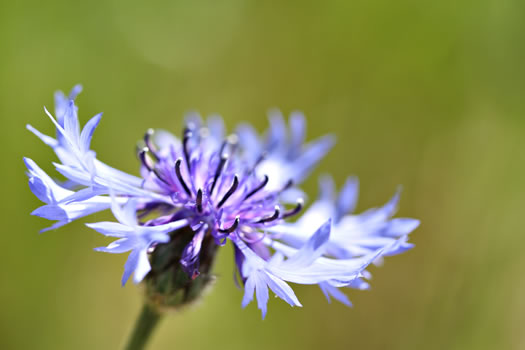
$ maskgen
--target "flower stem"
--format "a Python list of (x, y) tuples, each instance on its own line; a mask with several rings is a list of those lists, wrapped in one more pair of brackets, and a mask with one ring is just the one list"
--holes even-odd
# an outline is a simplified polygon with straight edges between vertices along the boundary
[(136, 322), (127, 344), (125, 348), (127, 350), (140, 350), (144, 349), (147, 342), (161, 318), (162, 315), (152, 306), (145, 302), (142, 310)]

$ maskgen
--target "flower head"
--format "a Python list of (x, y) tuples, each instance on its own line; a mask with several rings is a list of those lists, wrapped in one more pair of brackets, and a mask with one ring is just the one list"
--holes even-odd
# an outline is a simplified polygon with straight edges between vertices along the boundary
[[(92, 136), (101, 119), (101, 114), (91, 118), (81, 131), (75, 99), (82, 89), (77, 85), (67, 98), (61, 93), (56, 94), (55, 116), (45, 111), (56, 127), (56, 138), (45, 135), (28, 125), (28, 129), (54, 150), (60, 162), (54, 163), (56, 170), (67, 179), (61, 183), (54, 181), (30, 159), (25, 158), (31, 191), (46, 204), (34, 211), (34, 215), (57, 221), (51, 228), (55, 228), (98, 211), (110, 209), (118, 222), (88, 223), (88, 227), (118, 240), (95, 250), (112, 253), (129, 252), (122, 280), (124, 285), (132, 274), (135, 284), (145, 279), (155, 298), (162, 294), (164, 304), (176, 304), (193, 299), (207, 282), (217, 247), (233, 244), (237, 269), (245, 290), (243, 305), (247, 305), (256, 293), (257, 304), (264, 316), (267, 310), (268, 288), (292, 306), (302, 306), (288, 283), (318, 284), (329, 299), (330, 295), (350, 306), (348, 299), (338, 288), (343, 287), (367, 289), (367, 266), (385, 256), (399, 253), (413, 246), (407, 242), (407, 236), (420, 223), (413, 219), (392, 219), (399, 197), (399, 193), (383, 207), (357, 215), (352, 214), (357, 196), (357, 179), (350, 178), (338, 196), (334, 194), (332, 179), (322, 179), (320, 198), (303, 213), (304, 203), (299, 185), (333, 145), (333, 138), (329, 136), (305, 145), (305, 118), (299, 113), (291, 114), (289, 131), (282, 116), (276, 112), (270, 114), (270, 129), (265, 138), (261, 137), (248, 125), (240, 126), (236, 134), (227, 135), (221, 118), (214, 116), (204, 121), (197, 115), (189, 115), (179, 138), (164, 130), (147, 130), (137, 153), (140, 164), (140, 177), (129, 175), (99, 161), (90, 146)], [(176, 296), (182, 289), (184, 293), (181, 299)]]

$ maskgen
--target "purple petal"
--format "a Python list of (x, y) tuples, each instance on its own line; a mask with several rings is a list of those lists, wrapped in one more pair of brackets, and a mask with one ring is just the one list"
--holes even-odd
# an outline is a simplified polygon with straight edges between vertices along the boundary
[(184, 271), (194, 280), (199, 274), (199, 254), (201, 249), (202, 243), (206, 229), (202, 228), (193, 236), (192, 241), (188, 243), (184, 249), (180, 262), (182, 266)]

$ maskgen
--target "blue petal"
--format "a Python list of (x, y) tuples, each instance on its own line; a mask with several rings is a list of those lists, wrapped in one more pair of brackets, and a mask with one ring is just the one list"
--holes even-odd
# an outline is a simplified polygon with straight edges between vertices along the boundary
[(407, 242), (408, 238), (408, 236), (403, 236), (391, 245), (385, 249), (384, 255), (386, 256), (390, 256), (400, 254), (405, 252), (413, 248), (415, 244), (409, 243)]
[(250, 162), (254, 162), (261, 154), (263, 150), (262, 146), (256, 131), (251, 125), (247, 124), (242, 124), (237, 127), (237, 134), (239, 137), (239, 141), (242, 147), (246, 151), (246, 155), (250, 160)]
[(149, 262), (146, 250), (144, 249), (139, 252), (139, 254), (136, 268), (135, 269), (133, 281), (136, 284), (140, 283), (151, 269), (151, 266)]
[(289, 159), (293, 159), (299, 156), (302, 151), (302, 147), (305, 140), (306, 130), (306, 122), (303, 114), (299, 112), (294, 112), (289, 116), (290, 139), (290, 147), (287, 156)]
[(107, 190), (105, 189), (94, 190), (94, 189), (90, 187), (82, 189), (76, 192), (72, 192), (72, 194), (64, 198), (59, 201), (60, 204), (68, 204), (72, 202), (75, 202), (84, 201), (100, 195), (107, 194)]
[(128, 200), (122, 207), (118, 202), (116, 198), (113, 193), (111, 196), (112, 200), (112, 204), (111, 206), (112, 212), (115, 217), (121, 224), (132, 227), (137, 226), (136, 210), (137, 206), (137, 201), (133, 199)]
[(90, 148), (90, 144), (94, 131), (98, 125), (100, 121), (102, 114), (103, 113), (100, 113), (96, 115), (86, 123), (84, 127), (80, 136), (80, 148), (82, 152), (87, 152)]
[(196, 111), (191, 111), (187, 113), (186, 113), (184, 117), (185, 123), (188, 126), (193, 129), (196, 129), (201, 127), (203, 123), (201, 115)]
[(335, 185), (332, 177), (328, 175), (324, 175), (319, 178), (319, 199), (321, 200), (332, 201), (335, 195)]
[(335, 143), (335, 137), (328, 135), (308, 144), (306, 150), (302, 154), (294, 163), (297, 164), (296, 175), (294, 181), (301, 182), (304, 178), (308, 176), (313, 167), (319, 163), (321, 159), (325, 156)]
[(135, 270), (137, 268), (139, 257), (139, 253), (141, 253), (137, 250), (132, 250), (130, 254), (129, 255), (124, 267), (124, 271), (121, 282), (122, 286), (124, 286), (129, 279), (131, 275)]
[(46, 205), (41, 207), (40, 207), (33, 211), (31, 214), (32, 215), (38, 216), (49, 220), (55, 220), (59, 221), (64, 220), (68, 220), (68, 217), (64, 209), (63, 209), (56, 205)]
[(343, 215), (353, 212), (355, 209), (357, 201), (359, 188), (359, 182), (357, 177), (349, 177), (346, 181), (337, 199), (336, 210), (336, 216), (334, 219), (337, 223)]
[(417, 228), (420, 224), (420, 220), (408, 218), (394, 218), (388, 222), (388, 225), (386, 229), (383, 234), (390, 237), (399, 237), (408, 234)]
[(370, 220), (386, 220), (393, 216), (397, 210), (398, 205), (400, 198), (401, 192), (401, 188), (400, 186), (394, 195), (384, 206), (379, 208), (371, 209), (360, 215), (363, 219)]
[(96, 223), (86, 223), (86, 226), (93, 229), (102, 234), (107, 236), (116, 237), (125, 237), (133, 233), (133, 228), (119, 223), (111, 222), (100, 222)]
[(322, 246), (328, 241), (330, 235), (331, 225), (331, 219), (330, 219), (320, 227), (317, 230), (299, 250), (292, 256), (288, 259), (287, 264), (291, 265), (304, 266), (308, 266), (325, 252), (322, 250)]
[(207, 125), (211, 135), (214, 139), (220, 141), (221, 143), (224, 138), (225, 130), (225, 128), (223, 120), (220, 116), (216, 115), (212, 115), (207, 118)]
[[(369, 283), (368, 283), (361, 278), (356, 278), (355, 280), (350, 283), (347, 287), (360, 290), (366, 290), (370, 289), (370, 287)], [(366, 271), (363, 271), (363, 273), (364, 275)]]
[(41, 178), (35, 177), (31, 177), (29, 180), (29, 185), (30, 189), (36, 197), (40, 199), (43, 202), (47, 203), (51, 203), (55, 202), (55, 197), (54, 199), (53, 194), (49, 187), (45, 184)]
[(70, 100), (75, 100), (78, 94), (79, 94), (82, 92), (83, 88), (81, 84), (78, 84), (74, 86), (70, 92), (69, 97)]
[(82, 90), (82, 86), (78, 84), (73, 87), (67, 98), (62, 91), (57, 91), (55, 94), (55, 114), (59, 122), (62, 127), (64, 124), (64, 116), (69, 106), (70, 101), (75, 100), (77, 96)]
[(64, 117), (64, 123), (63, 127), (65, 132), (74, 142), (73, 144), (78, 145), (80, 131), (80, 127), (77, 113), (77, 109), (75, 105), (73, 100), (70, 100), (65, 112)]
[(271, 274), (265, 274), (264, 277), (267, 284), (274, 293), (279, 297), (285, 301), (292, 306), (297, 306), (301, 307), (302, 306), (295, 294), (293, 290), (287, 283), (282, 280)]
[(269, 132), (267, 138), (267, 149), (271, 151), (276, 150), (281, 150), (285, 145), (287, 132), (286, 127), (283, 116), (279, 110), (270, 110), (268, 115), (270, 126)]
[(69, 223), (69, 221), (61, 221), (57, 222), (52, 225), (51, 226), (40, 230), (39, 233), (43, 233), (52, 230), (54, 230), (65, 225)]
[(25, 157), (24, 162), (26, 166), (29, 171), (28, 175), (30, 180), (30, 187), (34, 194), (45, 203), (54, 203), (59, 200), (71, 193), (72, 192), (62, 188), (55, 183), (33, 160), (29, 158)]
[(59, 142), (55, 139), (42, 133), (33, 127), (29, 124), (28, 123), (25, 127), (39, 138), (47, 145), (53, 148), (57, 147)]
[(110, 253), (118, 254), (126, 252), (131, 250), (135, 247), (136, 243), (132, 240), (128, 238), (123, 238), (116, 241), (112, 242), (106, 247), (100, 247), (93, 249), (96, 251)]
[(82, 169), (81, 169), (67, 165), (57, 163), (53, 163), (57, 171), (67, 178), (79, 184), (86, 186), (92, 186), (92, 179), (91, 175)]
[(247, 279), (244, 288), (245, 290), (242, 302), (242, 306), (243, 308), (247, 306), (253, 299), (254, 294), (255, 290), (255, 275), (250, 275)]
[(351, 308), (352, 304), (346, 295), (337, 288), (325, 282), (319, 284), (320, 287), (326, 297), (328, 302), (330, 303), (331, 301), (331, 297), (335, 298), (337, 300), (345, 305), (349, 306)]

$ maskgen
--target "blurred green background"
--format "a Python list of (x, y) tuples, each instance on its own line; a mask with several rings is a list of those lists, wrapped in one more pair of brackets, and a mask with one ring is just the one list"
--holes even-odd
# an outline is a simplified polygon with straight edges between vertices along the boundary
[[(416, 248), (405, 255), (389, 258), (383, 268), (374, 268), (371, 292), (350, 291), (352, 310), (336, 303), (328, 304), (317, 287), (296, 287), (296, 292), (305, 307), (294, 310), (280, 300), (270, 300), (268, 317), (262, 321), (254, 303), (244, 310), (240, 307), (242, 294), (232, 283), (233, 260), (230, 248), (222, 249), (216, 271), (220, 278), (212, 291), (190, 312), (174, 314), (162, 322), (150, 349), (424, 349), (525, 349), (525, 260), (524, 247), (525, 167), (525, 2), (520, 0), (434, 1), (397, 0), (312, 2), (202, 1), (189, 2), (120, 0), (79, 2), (74, 1), (0, 1), (0, 113), (2, 124), (2, 237), (0, 305), (0, 349), (118, 349), (132, 325), (141, 305), (140, 290), (131, 284), (122, 289), (119, 283), (125, 256), (96, 253), (92, 249), (109, 241), (79, 222), (40, 236), (37, 231), (50, 223), (28, 214), (41, 203), (29, 191), (21, 157), (28, 155), (49, 171), (54, 154), (25, 129), (26, 122), (51, 135), (53, 129), (41, 106), (52, 107), (52, 93), (57, 89), (69, 90), (76, 82), (85, 86), (78, 102), (82, 121), (103, 110), (105, 114), (92, 143), (100, 159), (125, 171), (137, 173), (134, 145), (148, 127), (161, 127), (179, 132), (184, 111), (196, 109), (205, 114), (216, 112), (224, 117), (231, 131), (239, 121), (250, 121), (261, 131), (267, 127), (266, 110), (278, 106), (286, 114), (298, 108), (307, 114), (310, 138), (334, 132), (339, 142), (304, 187), (314, 198), (320, 173), (331, 172), (340, 186), (349, 173), (361, 178), (360, 210), (384, 203), (401, 183), (405, 186), (399, 215), (421, 218), (422, 226), (411, 236)], [(91, 222), (111, 217), (103, 213), (82, 221)]]

